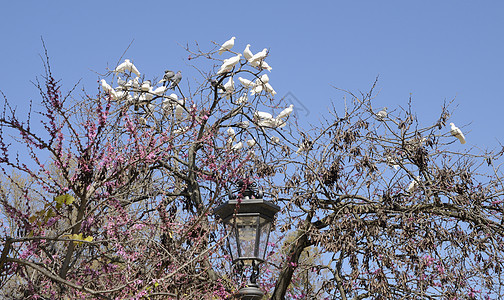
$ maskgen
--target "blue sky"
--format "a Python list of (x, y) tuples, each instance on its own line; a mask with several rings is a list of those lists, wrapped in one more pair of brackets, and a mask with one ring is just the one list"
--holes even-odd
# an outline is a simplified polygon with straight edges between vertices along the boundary
[(274, 68), (269, 77), (280, 97), (290, 93), (310, 109), (309, 116), (300, 116), (304, 122), (317, 123), (321, 115), (326, 114), (331, 101), (340, 102), (344, 94), (335, 90), (332, 86), (357, 92), (367, 91), (379, 74), (378, 96), (375, 100), (375, 108), (404, 106), (411, 94), (414, 109), (425, 126), (437, 117), (443, 101), (455, 98), (458, 106), (452, 120), (466, 132), (468, 147), (495, 148), (502, 139), (504, 97), (501, 88), (504, 78), (504, 3), (497, 1), (459, 1), (200, 1), (8, 1), (1, 6), (0, 23), (3, 33), (0, 50), (0, 88), (12, 103), (24, 108), (30, 99), (39, 100), (37, 91), (29, 82), (44, 71), (39, 55), (43, 52), (40, 37), (44, 39), (50, 54), (54, 76), (62, 81), (65, 90), (69, 90), (80, 78), (88, 90), (94, 90), (98, 77), (93, 71), (104, 72), (107, 66), (113, 68), (129, 44), (134, 41), (124, 58), (132, 58), (140, 71), (152, 77), (162, 75), (164, 69), (187, 70), (187, 53), (179, 46), (196, 41), (204, 48), (209, 49), (212, 41), (221, 43), (233, 36), (237, 38), (235, 46), (240, 51), (250, 42), (253, 53), (269, 47), (268, 63)]

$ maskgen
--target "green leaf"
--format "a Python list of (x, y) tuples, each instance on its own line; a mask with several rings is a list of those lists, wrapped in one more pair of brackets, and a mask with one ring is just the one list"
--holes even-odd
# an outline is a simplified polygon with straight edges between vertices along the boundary
[(57, 204), (62, 204), (64, 203), (68, 205), (72, 204), (75, 200), (75, 199), (72, 195), (66, 194), (55, 197), (55, 202), (56, 200)]

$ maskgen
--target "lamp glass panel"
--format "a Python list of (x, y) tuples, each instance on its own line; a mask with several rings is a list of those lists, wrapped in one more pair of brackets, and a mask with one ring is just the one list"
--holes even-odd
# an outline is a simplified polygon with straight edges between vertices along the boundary
[(227, 223), (226, 225), (226, 229), (229, 234), (228, 237), (228, 241), (231, 257), (232, 255), (232, 260), (237, 259), (239, 256), (238, 250), (237, 235), (236, 237), (237, 232), (235, 228), (232, 223)]
[(268, 242), (271, 225), (270, 221), (261, 217), (260, 219), (259, 238), (259, 247), (258, 252), (259, 250), (259, 255), (258, 257), (264, 260)]
[(257, 229), (259, 217), (257, 216), (237, 216), (236, 223), (236, 227), (238, 232), (239, 248), (239, 254), (241, 258), (248, 257), (257, 257), (258, 253), (258, 249), (256, 249)]

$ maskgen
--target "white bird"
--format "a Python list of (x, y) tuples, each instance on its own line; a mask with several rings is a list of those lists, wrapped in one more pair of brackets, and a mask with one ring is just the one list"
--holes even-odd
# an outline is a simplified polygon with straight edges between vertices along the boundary
[(228, 40), (223, 44), (222, 44), (220, 49), (219, 50), (219, 55), (221, 55), (224, 51), (229, 50), (234, 46), (235, 39), (234, 35), (232, 38)]
[(185, 103), (184, 99), (177, 100), (178, 103), (175, 107), (175, 115), (176, 119), (180, 121), (182, 119), (183, 113), (184, 111), (183, 106)]
[(140, 105), (144, 105), (148, 103), (152, 100), (153, 96), (152, 94), (146, 93), (141, 93), (138, 99), (138, 101)]
[(250, 124), (249, 121), (245, 120), (246, 121), (243, 121), (236, 123), (236, 126), (240, 128), (244, 129), (248, 128)]
[(256, 111), (254, 114), (254, 118), (255, 120), (266, 119), (273, 119), (273, 116), (271, 114), (266, 112)]
[(105, 79), (101, 79), (101, 85), (104, 91), (108, 93), (109, 92), (112, 90), (112, 87), (107, 83)]
[(126, 71), (132, 72), (133, 73), (138, 76), (140, 76), (140, 73), (133, 63), (128, 59), (124, 59), (126, 60), (118, 66), (116, 67), (115, 72), (118, 73), (126, 73)]
[(166, 86), (161, 86), (157, 88), (156, 89), (151, 91), (151, 93), (156, 94), (154, 95), (160, 96), (164, 94), (168, 89), (168, 87)]
[(249, 87), (254, 85), (253, 81), (247, 79), (241, 78), (243, 77), (238, 77), (239, 80), (241, 84), (245, 87)]
[(286, 126), (287, 124), (287, 122), (285, 120), (281, 119), (275, 119), (275, 127), (280, 128), (282, 128)]
[(184, 126), (186, 127), (179, 128), (173, 131), (174, 134), (178, 134), (182, 133), (186, 131), (191, 127), (187, 126)]
[(117, 88), (121, 88), (122, 90), (123, 86), (124, 88), (127, 82), (119, 77), (117, 77), (117, 84), (120, 86)]
[(176, 103), (178, 101), (178, 97), (177, 94), (174, 93), (170, 94), (168, 97), (167, 95), (167, 99), (171, 101), (172, 103)]
[(396, 163), (394, 159), (390, 156), (386, 156), (386, 162), (388, 166), (392, 167), (396, 170), (398, 170), (400, 166), (397, 164)]
[(245, 93), (236, 100), (236, 103), (239, 104), (247, 103), (248, 101), (248, 95)]
[(103, 91), (108, 94), (112, 94), (113, 91), (115, 94), (115, 90), (109, 85), (105, 79), (102, 79), (101, 82), (102, 87)]
[(256, 79), (256, 84), (261, 84), (259, 83), (265, 84), (269, 82), (269, 76), (267, 74), (263, 74), (257, 81)]
[(253, 55), (253, 57), (249, 59), (249, 63), (252, 63), (257, 62), (262, 60), (266, 57), (268, 52), (267, 48), (264, 48), (262, 51), (257, 53), (258, 54)]
[(225, 65), (221, 66), (222, 67), (218, 70), (217, 75), (221, 75), (229, 72), (232, 70), (233, 66), (229, 67), (225, 67), (223, 66)]
[(243, 53), (243, 55), (246, 60), (250, 60), (253, 56), (253, 54), (250, 49), (251, 44), (247, 44), (247, 45)]
[(223, 70), (223, 69), (227, 70), (232, 68), (239, 62), (242, 55), (243, 54), (239, 54), (237, 55), (232, 57), (224, 60), (222, 65), (219, 71)]
[(277, 93), (273, 88), (269, 82), (264, 85), (264, 90), (269, 93), (270, 93), (272, 97), (276, 95)]
[(146, 81), (142, 82), (140, 89), (145, 92), (150, 90), (151, 86), (151, 81), (149, 80), (144, 80)]
[(284, 109), (284, 110), (280, 112), (276, 118), (277, 119), (282, 119), (288, 117), (289, 117), (289, 116), (293, 111), (293, 104), (289, 105), (289, 107)]
[(420, 178), (419, 176), (415, 176), (415, 177), (410, 183), (407, 189), (407, 192), (410, 193), (417, 189), (419, 185)]
[(272, 119), (261, 119), (257, 121), (257, 125), (261, 127), (274, 128), (278, 127), (279, 125), (279, 124), (276, 119), (270, 118)]
[(230, 98), (235, 89), (234, 82), (233, 78), (231, 77), (230, 76), (228, 80), (224, 86), (226, 97), (227, 99), (231, 99)]
[(101, 85), (104, 91), (108, 94), (109, 94), (112, 99), (115, 100), (117, 99), (117, 95), (115, 90), (103, 79), (101, 79)]
[(231, 127), (229, 127), (226, 132), (227, 132), (228, 136), (234, 137), (235, 135), (235, 130)]
[(377, 113), (376, 112), (377, 119), (381, 121), (386, 118), (388, 114), (387, 113), (387, 107), (384, 107), (382, 110)]
[(278, 137), (274, 136), (273, 135), (270, 139), (273, 144), (277, 144), (281, 141), (280, 140)]
[(131, 95), (127, 92), (129, 91), (116, 91), (116, 96), (117, 100), (121, 100), (126, 99)]
[(272, 91), (274, 92), (273, 88), (269, 84), (269, 78), (267, 74), (264, 74), (259, 78), (255, 80), (254, 85), (251, 91), (251, 95), (259, 94), (261, 92), (267, 89), (265, 89), (268, 84), (268, 90), (266, 91), (270, 92)]
[(263, 60), (264, 61), (262, 61), (258, 64), (258, 68), (260, 69), (267, 70), (270, 72), (271, 72), (272, 68), (268, 63)]
[(169, 114), (172, 111), (173, 105), (171, 101), (171, 100), (165, 98), (162, 102), (162, 108), (165, 115)]
[(261, 93), (263, 89), (263, 85), (262, 84), (258, 84), (254, 86), (251, 90), (250, 94), (253, 95)]
[(461, 144), (465, 144), (466, 142), (465, 137), (461, 130), (457, 127), (453, 124), (455, 123), (450, 123), (451, 129), (451, 134), (459, 140)]
[(239, 150), (243, 148), (243, 142), (239, 141), (241, 142), (239, 142), (231, 147), (231, 149), (235, 151)]
[[(140, 87), (139, 78), (140, 77), (135, 77), (132, 81), (131, 79), (131, 83), (130, 86), (134, 88), (138, 88)], [(130, 81), (127, 82), (130, 83)]]
[(246, 140), (248, 141), (246, 142), (249, 147), (253, 147), (256, 143), (257, 142), (253, 139), (248, 139), (250, 140)]

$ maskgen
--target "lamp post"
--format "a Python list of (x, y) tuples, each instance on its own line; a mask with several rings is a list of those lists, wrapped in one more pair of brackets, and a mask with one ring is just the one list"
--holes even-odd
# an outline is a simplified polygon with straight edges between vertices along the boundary
[(261, 299), (264, 295), (255, 281), (259, 275), (259, 267), (260, 263), (264, 262), (271, 226), (275, 215), (280, 209), (277, 205), (263, 199), (263, 192), (256, 190), (256, 183), (245, 184), (241, 181), (237, 183), (238, 189), (234, 192), (241, 196), (238, 199), (237, 195), (229, 195), (230, 199), (215, 209), (214, 213), (221, 219), (225, 226), (228, 233), (228, 244), (233, 263), (241, 270), (244, 268), (251, 268), (251, 274), (248, 284), (238, 292), (239, 299), (256, 300)]

